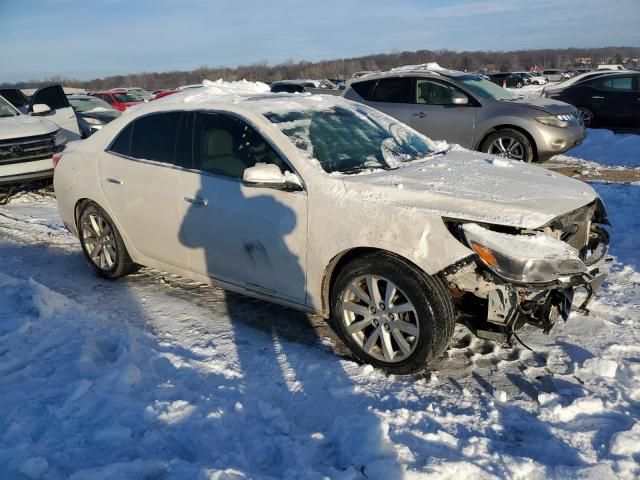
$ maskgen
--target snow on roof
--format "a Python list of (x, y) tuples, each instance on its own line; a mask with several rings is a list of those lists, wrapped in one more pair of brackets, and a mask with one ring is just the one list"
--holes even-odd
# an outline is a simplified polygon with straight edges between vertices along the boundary
[(339, 96), (304, 93), (271, 93), (268, 85), (261, 82), (252, 82), (244, 80), (231, 82), (220, 79), (216, 81), (203, 80), (203, 88), (184, 91), (156, 100), (152, 104), (170, 104), (183, 103), (187, 104), (204, 103), (210, 103), (251, 104), (250, 108), (261, 113), (280, 111), (305, 110), (318, 110), (330, 108), (336, 105), (347, 105), (351, 103)]

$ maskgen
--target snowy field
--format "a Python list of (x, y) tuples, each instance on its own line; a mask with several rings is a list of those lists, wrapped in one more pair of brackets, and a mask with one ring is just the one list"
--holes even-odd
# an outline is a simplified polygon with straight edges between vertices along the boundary
[[(61, 226), (54, 200), (26, 195), (0, 210), (0, 479), (271, 479), (511, 478), (515, 479), (636, 478), (640, 475), (640, 228), (640, 185), (595, 183), (611, 214), (613, 272), (594, 301), (589, 317), (575, 313), (548, 336), (532, 328), (521, 335), (534, 352), (475, 339), (460, 326), (450, 351), (429, 375), (393, 377), (351, 361), (333, 333), (323, 320), (146, 269), (135, 275), (111, 283), (95, 276), (82, 256), (78, 241)], [(589, 161), (638, 166), (637, 140), (594, 133), (582, 150)], [(603, 146), (620, 143), (617, 158), (629, 158), (628, 163), (615, 163)]]

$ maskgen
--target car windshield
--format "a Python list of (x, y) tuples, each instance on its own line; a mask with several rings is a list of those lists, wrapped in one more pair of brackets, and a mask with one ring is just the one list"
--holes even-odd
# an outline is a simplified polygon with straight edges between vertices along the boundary
[(18, 113), (4, 98), (0, 96), (0, 118), (11, 117), (16, 116), (19, 114)]
[(454, 79), (466, 87), (474, 93), (484, 98), (496, 100), (512, 100), (516, 97), (511, 93), (492, 82), (483, 79), (474, 75), (456, 76)]
[(135, 102), (142, 102), (143, 98), (139, 97), (139, 96), (132, 93), (114, 93), (113, 95), (117, 101), (122, 103)]
[(79, 112), (99, 111), (110, 110), (115, 110), (109, 104), (100, 99), (95, 97), (89, 98), (70, 98), (68, 99), (74, 111)]
[(335, 105), (325, 109), (268, 113), (264, 114), (269, 120), (278, 126), (307, 157), (315, 159), (326, 172), (331, 173), (336, 172), (348, 174), (375, 169), (393, 169), (406, 162), (425, 157), (434, 152), (426, 138), (402, 124), (387, 116), (366, 107), (356, 107)]

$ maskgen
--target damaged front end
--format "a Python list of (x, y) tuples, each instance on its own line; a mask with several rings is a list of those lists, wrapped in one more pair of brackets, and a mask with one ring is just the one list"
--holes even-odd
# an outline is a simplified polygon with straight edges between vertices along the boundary
[(440, 273), (451, 292), (459, 312), (459, 320), (478, 336), (495, 341), (509, 341), (524, 324), (533, 325), (548, 333), (559, 319), (566, 320), (571, 312), (575, 291), (583, 288), (587, 296), (577, 309), (587, 313), (587, 306), (606, 277), (611, 259), (607, 256), (610, 235), (600, 224), (609, 224), (601, 200), (597, 200), (591, 204), (555, 219), (543, 227), (531, 230), (473, 223), (448, 222), (451, 232), (475, 254)]

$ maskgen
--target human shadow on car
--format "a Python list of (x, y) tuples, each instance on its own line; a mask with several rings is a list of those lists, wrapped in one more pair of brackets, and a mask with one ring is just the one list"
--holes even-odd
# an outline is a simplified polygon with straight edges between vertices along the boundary
[[(321, 349), (309, 348), (309, 344), (320, 344), (325, 340), (318, 337), (307, 315), (276, 307), (230, 292), (225, 292), (226, 312), (232, 337), (224, 341), (233, 341), (242, 378), (227, 385), (242, 393), (235, 409), (242, 415), (236, 428), (245, 430), (248, 442), (242, 447), (253, 474), (283, 478), (288, 471), (309, 472), (310, 463), (323, 465), (321, 473), (330, 477), (343, 472), (360, 472), (371, 478), (401, 478), (402, 472), (384, 427), (370, 408), (370, 399), (344, 369), (343, 361)], [(303, 303), (307, 296), (305, 278), (306, 224), (300, 225), (294, 210), (276, 199), (269, 188), (250, 187), (239, 181), (229, 181), (225, 188), (224, 205), (189, 206), (182, 223), (180, 238), (196, 261), (204, 261), (209, 277), (226, 280), (226, 288), (241, 287), (260, 293), (263, 298), (274, 296)], [(209, 236), (194, 235), (203, 221), (218, 221), (223, 217), (231, 222), (226, 229)], [(296, 228), (302, 228), (305, 235), (303, 248), (292, 251)], [(292, 331), (303, 332), (303, 342), (289, 340)], [(206, 198), (206, 192), (201, 189), (196, 198)], [(303, 191), (285, 193), (306, 196)], [(270, 444), (260, 443), (264, 438), (270, 438)], [(202, 265), (189, 266), (197, 271)], [(357, 372), (361, 367), (348, 365)]]

